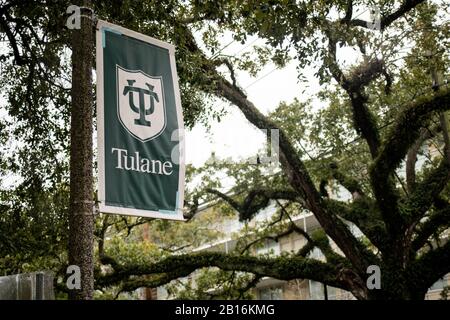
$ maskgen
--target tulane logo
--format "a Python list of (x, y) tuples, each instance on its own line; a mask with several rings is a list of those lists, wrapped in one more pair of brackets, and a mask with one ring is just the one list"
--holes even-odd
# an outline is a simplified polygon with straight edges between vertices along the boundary
[(136, 138), (144, 142), (152, 139), (160, 135), (166, 126), (166, 115), (162, 77), (150, 76), (139, 70), (127, 70), (117, 65), (116, 67), (117, 81), (117, 110), (120, 121), (127, 131)]

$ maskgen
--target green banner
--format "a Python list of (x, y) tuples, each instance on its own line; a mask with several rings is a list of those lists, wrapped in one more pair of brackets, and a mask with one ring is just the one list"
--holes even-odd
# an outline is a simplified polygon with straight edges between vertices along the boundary
[(99, 193), (99, 212), (181, 220), (184, 194), (184, 160), (182, 151), (184, 147), (183, 123), (173, 46), (169, 44), (115, 25), (100, 20), (97, 27), (97, 106)]

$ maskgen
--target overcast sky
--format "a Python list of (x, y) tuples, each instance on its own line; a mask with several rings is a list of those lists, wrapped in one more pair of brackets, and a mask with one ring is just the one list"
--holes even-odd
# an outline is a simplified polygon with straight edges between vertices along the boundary
[[(220, 160), (229, 157), (235, 160), (256, 156), (257, 151), (263, 147), (265, 142), (265, 136), (248, 121), (237, 107), (224, 103), (218, 103), (226, 108), (227, 112), (226, 116), (222, 117), (220, 122), (211, 119), (210, 131), (199, 123), (191, 130), (186, 132), (186, 163), (197, 167), (202, 165), (210, 156), (213, 151)], [(265, 114), (274, 110), (282, 101), (291, 102), (296, 98), (302, 101), (313, 97), (320, 89), (318, 80), (314, 75), (314, 69), (303, 70), (307, 79), (306, 83), (298, 81), (297, 61), (293, 59), (285, 68), (277, 69), (272, 63), (267, 65), (256, 77), (252, 77), (246, 72), (236, 72), (237, 83), (246, 93), (249, 99), (259, 110)], [(247, 51), (251, 50), (253, 46), (264, 44), (263, 40), (251, 38), (243, 45), (238, 42), (234, 42), (228, 46), (232, 37), (224, 39), (223, 43), (226, 48), (222, 50), (222, 54), (231, 56), (240, 55)], [(338, 51), (338, 60), (349, 62), (345, 57), (355, 57), (353, 49), (343, 48)], [(325, 105), (314, 98), (314, 106), (317, 110)]]
[[(225, 108), (227, 113), (220, 122), (212, 119), (209, 130), (199, 123), (191, 130), (186, 132), (186, 163), (201, 166), (210, 156), (213, 151), (219, 159), (231, 157), (234, 161), (255, 155), (265, 144), (265, 135), (251, 124), (237, 107), (224, 102), (219, 102), (220, 106)], [(281, 101), (291, 102), (295, 98), (301, 98), (301, 89), (297, 77), (296, 63), (293, 61), (283, 69), (277, 69), (272, 63), (267, 65), (256, 77), (252, 77), (246, 72), (236, 72), (237, 83), (246, 93), (249, 99), (259, 110), (265, 114), (275, 109)], [(245, 45), (235, 42), (223, 49), (222, 54), (232, 56), (252, 50), (253, 45), (262, 45), (263, 41), (250, 38)], [(230, 43), (229, 38), (223, 40), (224, 46)], [(254, 44), (248, 46), (249, 42)]]

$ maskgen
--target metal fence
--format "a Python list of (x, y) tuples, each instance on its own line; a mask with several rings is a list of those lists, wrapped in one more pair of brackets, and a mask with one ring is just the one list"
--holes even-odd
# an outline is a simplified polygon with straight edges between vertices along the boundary
[(53, 273), (45, 271), (43, 272), (27, 273), (8, 276), (0, 277), (0, 300), (54, 300), (53, 277)]

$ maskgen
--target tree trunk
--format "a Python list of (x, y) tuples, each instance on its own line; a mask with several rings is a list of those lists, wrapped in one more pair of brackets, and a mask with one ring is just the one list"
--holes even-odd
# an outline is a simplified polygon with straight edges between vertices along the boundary
[[(70, 291), (69, 295), (70, 299), (92, 299), (94, 279), (93, 270), (93, 166), (92, 136), (93, 126), (93, 111), (92, 70), (93, 36), (92, 19), (82, 17), (80, 30), (72, 30), (72, 92), (71, 121), (70, 174), (70, 201), (69, 224), (69, 264), (79, 266), (81, 273), (81, 288)], [(91, 4), (89, 0), (81, 1), (83, 7), (89, 7)], [(86, 14), (84, 9), (82, 13)]]

